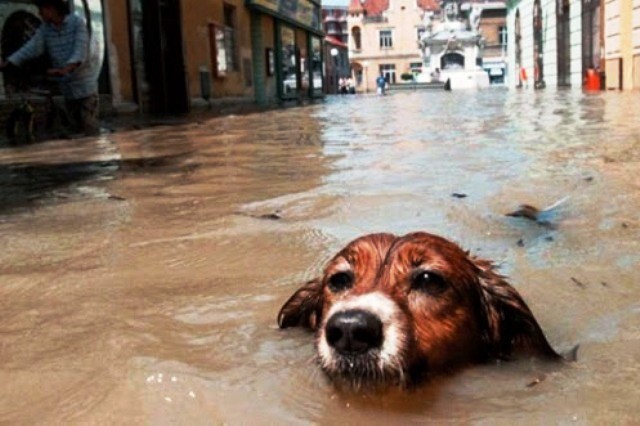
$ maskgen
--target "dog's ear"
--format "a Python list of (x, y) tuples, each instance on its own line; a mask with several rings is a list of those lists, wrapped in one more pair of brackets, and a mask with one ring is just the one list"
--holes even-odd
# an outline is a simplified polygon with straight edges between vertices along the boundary
[(280, 328), (294, 327), (297, 326), (308, 328), (314, 330), (316, 329), (321, 316), (323, 305), (323, 298), (322, 283), (321, 279), (315, 279), (308, 282), (295, 292), (282, 307), (278, 315), (278, 324)]
[(518, 292), (493, 270), (493, 266), (490, 262), (478, 259), (473, 259), (479, 271), (479, 276), (481, 287), (481, 314), (486, 320), (485, 338), (489, 351), (489, 355), (496, 358), (507, 359), (517, 350), (523, 350), (552, 359), (561, 359), (560, 355), (552, 348), (531, 311)]

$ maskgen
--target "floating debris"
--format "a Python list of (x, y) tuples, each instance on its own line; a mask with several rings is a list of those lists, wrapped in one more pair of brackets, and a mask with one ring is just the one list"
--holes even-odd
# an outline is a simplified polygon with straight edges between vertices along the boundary
[(574, 277), (570, 277), (573, 282), (577, 285), (582, 288), (586, 288), (586, 285)]
[(542, 225), (551, 226), (553, 217), (554, 217), (557, 211), (556, 209), (563, 204), (570, 198), (566, 196), (561, 199), (542, 209), (538, 209), (537, 207), (527, 204), (522, 204), (515, 210), (506, 214), (506, 216), (515, 217), (522, 217), (536, 222)]
[(282, 219), (282, 217), (278, 212), (274, 212), (274, 213), (263, 214), (257, 217), (261, 219), (278, 220)]
[(537, 385), (546, 379), (546, 376), (544, 375), (537, 377), (526, 385), (526, 386), (530, 388), (535, 386)]
[(251, 217), (257, 219), (274, 220), (278, 220), (282, 219), (282, 215), (280, 210), (277, 210), (271, 213), (259, 214), (247, 212), (237, 212), (234, 214)]

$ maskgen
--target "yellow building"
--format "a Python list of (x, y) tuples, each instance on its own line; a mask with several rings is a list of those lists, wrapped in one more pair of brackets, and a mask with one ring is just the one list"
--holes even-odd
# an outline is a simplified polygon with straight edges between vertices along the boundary
[[(92, 36), (100, 39), (105, 51), (103, 70), (100, 80), (101, 106), (118, 111), (180, 114), (188, 112), (194, 108), (229, 103), (261, 104), (282, 102), (291, 99), (298, 101), (322, 95), (322, 36), (319, 0), (70, 0), (74, 11), (87, 17), (92, 30)], [(0, 29), (6, 39), (16, 39), (20, 43), (1, 43), (5, 47), (18, 48), (30, 35), (29, 30), (40, 24), (36, 8), (23, 0), (7, 0), (0, 3)], [(0, 101), (7, 84), (0, 79)], [(5, 57), (12, 52), (3, 51), (1, 56)]]
[(436, 0), (352, 0), (349, 9), (348, 25), (349, 29), (349, 51), (352, 70), (359, 91), (368, 91), (375, 90), (375, 79), (382, 73), (390, 84), (400, 80), (402, 74), (418, 70), (422, 68), (422, 58), (418, 43), (424, 29), (423, 20), (424, 12), (428, 10), (437, 10), (438, 6)]
[(604, 0), (604, 55), (606, 82), (606, 89), (640, 89), (640, 0)]
[(115, 51), (111, 57), (117, 68), (119, 94), (114, 92), (114, 97), (125, 103), (130, 102), (152, 112), (186, 113), (191, 107), (209, 103), (228, 102), (266, 103), (311, 97), (321, 92), (321, 53), (320, 6), (313, 0), (195, 0), (151, 1), (131, 0), (127, 2), (108, 0), (109, 9), (107, 18), (112, 27), (109, 36)]

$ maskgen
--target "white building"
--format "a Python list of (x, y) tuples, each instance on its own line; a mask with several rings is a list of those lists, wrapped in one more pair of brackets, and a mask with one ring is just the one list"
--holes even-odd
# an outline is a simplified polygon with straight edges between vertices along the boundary
[(604, 67), (606, 71), (606, 89), (640, 90), (640, 0), (607, 0), (604, 5)]
[(600, 0), (522, 0), (511, 3), (507, 14), (508, 48), (508, 72), (507, 85), (512, 88), (519, 87), (525, 88), (564, 87), (581, 88), (587, 69), (593, 68), (599, 72), (601, 65), (601, 47)]

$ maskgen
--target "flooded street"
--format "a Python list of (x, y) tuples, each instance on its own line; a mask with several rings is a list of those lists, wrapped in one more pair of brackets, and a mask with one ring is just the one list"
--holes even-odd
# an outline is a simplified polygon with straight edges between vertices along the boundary
[[(190, 123), (113, 133), (94, 140), (52, 141), (24, 147), (0, 148), (0, 283), (0, 422), (10, 424), (41, 423), (112, 424), (250, 424), (468, 422), (483, 424), (629, 424), (638, 422), (640, 351), (640, 98), (634, 93), (511, 92), (495, 89), (476, 92), (415, 92), (329, 98), (324, 104), (254, 114), (194, 120)], [(380, 230), (399, 234), (420, 229), (446, 236), (475, 254), (495, 261), (528, 303), (554, 347), (563, 352), (580, 343), (578, 363), (555, 369), (529, 359), (470, 368), (410, 391), (382, 395), (352, 395), (335, 392), (313, 361), (313, 336), (299, 329), (278, 330), (275, 318), (281, 305), (301, 283), (318, 275), (326, 261), (352, 238)], [(504, 215), (524, 202), (542, 207), (568, 196), (550, 227)]]

